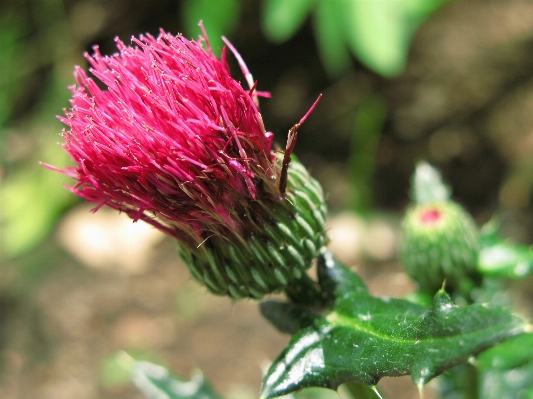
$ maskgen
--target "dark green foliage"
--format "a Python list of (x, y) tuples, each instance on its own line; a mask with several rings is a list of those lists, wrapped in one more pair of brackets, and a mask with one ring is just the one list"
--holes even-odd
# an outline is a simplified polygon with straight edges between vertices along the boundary
[(501, 238), (499, 234), (499, 224), (495, 218), (482, 227), (480, 240), (481, 250), (479, 255), (478, 268), (479, 273), (489, 276), (498, 277), (503, 277), (515, 279), (521, 279), (526, 277), (533, 272), (533, 250), (531, 246), (517, 245)]
[[(326, 302), (330, 304), (330, 309), (320, 317), (302, 306), (279, 304), (276, 313), (274, 303), (269, 304), (267, 317), (279, 328), (285, 329), (288, 319), (298, 318), (300, 329), (294, 335), (288, 346), (270, 368), (265, 379), (262, 394), (263, 398), (271, 398), (312, 386), (336, 389), (342, 383), (356, 381), (372, 386), (385, 376), (397, 376), (410, 374), (415, 384), (420, 387), (452, 366), (466, 361), (472, 356), (511, 336), (518, 334), (524, 330), (524, 322), (503, 308), (493, 308), (478, 304), (462, 307), (454, 305), (447, 294), (441, 290), (435, 296), (430, 309), (405, 300), (372, 297), (361, 279), (348, 269), (335, 261), (328, 252), (319, 257), (318, 268), (319, 280)], [(298, 325), (293, 323), (289, 331)]]
[(510, 339), (495, 347), (488, 350), (480, 355), (478, 365), (480, 372), (480, 384), (479, 389), (481, 398), (488, 399), (519, 399), (533, 398), (533, 334), (524, 334), (514, 338)]
[(333, 75), (338, 75), (348, 67), (350, 62), (350, 52), (369, 68), (384, 76), (395, 76), (402, 72), (406, 64), (412, 36), (423, 21), (449, 0), (428, 1), (422, 0), (352, 1), (308, 0), (263, 0), (262, 24), (265, 33), (272, 41), (283, 42), (292, 37), (312, 12), (315, 25), (315, 35), (325, 68)]

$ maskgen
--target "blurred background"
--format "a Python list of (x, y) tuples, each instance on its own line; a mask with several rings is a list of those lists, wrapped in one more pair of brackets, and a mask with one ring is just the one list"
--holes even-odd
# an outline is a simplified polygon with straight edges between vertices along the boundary
[[(98, 44), (103, 54), (114, 53), (116, 36), (128, 44), (132, 35), (148, 32), (157, 35), (159, 28), (194, 39), (199, 35), (198, 21), (202, 19), (215, 49), (221, 49), (220, 35), (226, 35), (239, 50), (262, 90), (272, 92), (272, 98), (260, 101), (265, 123), (283, 147), (288, 129), (300, 119), (321, 92), (324, 98), (300, 130), (296, 153), (326, 189), (331, 215), (328, 225), (332, 249), (343, 262), (359, 270), (375, 295), (403, 296), (414, 288), (395, 260), (399, 221), (408, 201), (409, 178), (417, 162), (425, 159), (442, 170), (445, 179), (453, 188), (454, 196), (482, 225), (496, 212), (503, 222), (503, 234), (525, 244), (533, 242), (533, 1), (512, 0), (260, 0), (2, 0), (0, 4), (0, 395), (4, 399), (141, 398), (119, 364), (125, 355), (156, 361), (187, 377), (194, 368), (201, 368), (218, 391), (229, 398), (257, 398), (263, 368), (278, 355), (288, 340), (263, 321), (254, 302), (213, 297), (195, 283), (177, 258), (174, 244), (157, 231), (104, 209), (90, 215), (90, 208), (63, 187), (69, 178), (40, 167), (40, 161), (62, 167), (70, 162), (58, 143), (62, 126), (55, 116), (68, 106), (74, 65), (87, 66), (82, 54)], [(386, 379), (379, 385), (399, 398), (415, 395), (408, 379)], [(531, 279), (522, 283), (519, 305), (526, 313), (533, 294), (526, 289)], [(236, 79), (243, 79), (236, 64), (232, 61)]]

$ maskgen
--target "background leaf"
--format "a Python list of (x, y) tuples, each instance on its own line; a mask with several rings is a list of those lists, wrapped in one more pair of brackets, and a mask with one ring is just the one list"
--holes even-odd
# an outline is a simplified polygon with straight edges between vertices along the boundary
[(351, 201), (354, 211), (367, 215), (372, 209), (373, 205), (373, 198), (372, 185), (375, 169), (376, 153), (378, 148), (382, 130), (387, 116), (387, 108), (383, 99), (379, 96), (375, 96), (367, 99), (360, 106), (356, 116), (356, 120), (352, 135), (350, 144), (351, 148), (348, 163), (349, 176), (354, 199)]
[(264, 32), (269, 39), (275, 42), (283, 42), (289, 39), (303, 24), (315, 0), (293, 0), (289, 1), (283, 0), (264, 0), (262, 11), (262, 23)]
[(495, 277), (504, 277), (514, 279), (522, 279), (530, 275), (533, 271), (533, 247), (529, 246), (514, 244), (502, 239), (499, 234), (499, 223), (496, 219), (492, 219), (482, 227), (481, 231), (480, 242), (481, 248), (478, 263), (478, 271), (483, 275)]
[(390, 1), (346, 1), (345, 25), (346, 35), (351, 49), (366, 66), (385, 76), (393, 76), (402, 71), (406, 63), (409, 41), (413, 29), (407, 22), (405, 14), (405, 2), (396, 0)]
[(346, 7), (345, 18), (345, 27), (347, 39), (352, 50), (365, 65), (384, 76), (391, 77), (395, 76), (402, 72), (406, 64), (412, 35), (427, 16), (445, 2), (439, 1), (430, 2), (418, 0), (392, 0), (370, 1), (341, 1)]
[[(15, 13), (6, 12), (0, 15), (0, 54), (3, 54), (0, 58), (0, 127), (2, 127), (11, 115), (12, 111), (18, 100), (24, 92), (27, 81), (20, 76), (20, 70), (24, 66), (21, 48), (23, 49), (23, 44), (20, 39), (23, 33), (22, 24), (18, 17)], [(0, 128), (0, 144), (2, 144), (2, 129)]]
[(481, 249), (479, 257), (478, 270), (482, 273), (486, 275), (511, 278), (516, 279), (524, 278), (531, 274), (533, 270), (533, 249), (528, 246), (520, 246), (504, 242), (499, 243)]
[(510, 339), (495, 347), (488, 350), (479, 356), (480, 380), (480, 397), (487, 399), (496, 399), (533, 398), (533, 334), (524, 334), (514, 338)]
[(183, 20), (185, 27), (186, 33), (189, 38), (197, 38), (199, 34), (198, 22), (202, 21), (207, 32), (211, 46), (215, 54), (219, 54), (223, 44), (221, 36), (230, 35), (236, 27), (240, 18), (240, 2), (237, 0), (219, 0), (215, 1), (207, 0), (186, 0), (183, 6)]
[[(334, 261), (327, 252), (319, 258), (318, 267), (319, 280), (325, 296), (332, 304), (331, 310), (325, 315), (313, 318), (302, 305), (300, 314), (296, 315), (293, 307), (291, 314), (301, 322), (302, 327), (293, 337), (288, 346), (273, 364), (264, 380), (262, 396), (268, 398), (279, 396), (310, 386), (336, 389), (343, 382), (355, 381), (374, 386), (382, 376), (397, 376), (411, 374), (414, 383), (419, 387), (446, 370), (506, 338), (520, 333), (525, 327), (522, 321), (503, 308), (489, 308), (483, 305), (457, 306), (452, 303), (448, 295), (442, 290), (435, 295), (430, 309), (404, 300), (372, 297), (360, 278), (348, 269)], [(280, 309), (286, 305), (280, 304)]]
[[(59, 173), (54, 173), (49, 170), (39, 166), (36, 161), (36, 167), (19, 170), (8, 177), (2, 185), (0, 192), (0, 199), (4, 212), (0, 218), (2, 225), (2, 233), (0, 239), (0, 245), (5, 249), (5, 254), (12, 257), (17, 256), (32, 249), (50, 233), (64, 209), (76, 200), (63, 185), (69, 179)], [(58, 153), (56, 159), (64, 159), (65, 157), (60, 147), (53, 143)]]
[(307, 15), (312, 11), (314, 15), (316, 38), (324, 67), (333, 76), (341, 74), (349, 66), (350, 52), (369, 68), (385, 77), (393, 77), (402, 72), (406, 64), (411, 40), (414, 33), (424, 20), (449, 0), (428, 1), (422, 0), (382, 0), (378, 1), (352, 0), (263, 0), (263, 11), (262, 20), (263, 30), (269, 39), (279, 43), (290, 39), (303, 24)]
[(351, 61), (350, 52), (345, 42), (343, 26), (339, 22), (343, 11), (341, 5), (336, 1), (326, 2), (318, 0), (314, 17), (315, 37), (322, 62), (329, 75), (334, 76), (338, 76), (350, 66)]
[(164, 367), (145, 361), (139, 361), (134, 364), (132, 371), (132, 380), (135, 385), (143, 394), (147, 399), (219, 399), (221, 398), (211, 387), (208, 382), (204, 379), (203, 374), (199, 371), (192, 375), (189, 381), (173, 375)]

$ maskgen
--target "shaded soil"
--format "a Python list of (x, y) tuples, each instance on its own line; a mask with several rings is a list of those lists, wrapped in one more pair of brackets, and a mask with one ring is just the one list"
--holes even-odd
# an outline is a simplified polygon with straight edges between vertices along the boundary
[[(61, 266), (31, 287), (3, 287), (2, 306), (2, 347), (0, 351), (0, 366), (2, 370), (0, 385), (1, 397), (6, 399), (27, 398), (37, 399), (86, 398), (142, 398), (128, 381), (116, 381), (104, 363), (122, 350), (167, 365), (177, 374), (188, 377), (193, 369), (201, 369), (219, 392), (230, 398), (254, 398), (258, 395), (263, 369), (281, 352), (289, 337), (281, 335), (260, 316), (256, 301), (241, 301), (232, 303), (229, 299), (212, 296), (190, 278), (187, 270), (176, 258), (174, 245), (165, 239), (157, 248), (157, 257), (151, 267), (141, 274), (129, 274), (111, 269), (95, 271), (78, 263), (50, 242), (40, 255), (53, 258)], [(378, 295), (398, 296), (413, 288), (396, 264), (383, 263), (378, 269), (359, 270), (369, 283), (372, 292)], [(386, 379), (381, 383), (386, 391), (397, 391), (399, 386), (409, 395), (415, 392), (409, 379)], [(32, 293), (22, 299), (16, 291), (29, 289)]]

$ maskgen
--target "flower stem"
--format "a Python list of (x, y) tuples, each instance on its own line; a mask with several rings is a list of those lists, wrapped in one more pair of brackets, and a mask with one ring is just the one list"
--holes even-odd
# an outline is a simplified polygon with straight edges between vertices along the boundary
[(344, 385), (351, 396), (355, 399), (383, 399), (383, 398), (375, 386), (370, 386), (357, 382), (352, 381), (344, 384)]
[(317, 282), (312, 279), (308, 274), (304, 273), (301, 278), (291, 280), (284, 290), (288, 298), (294, 303), (301, 304), (312, 307), (324, 307), (325, 303), (323, 295), (321, 292)]

